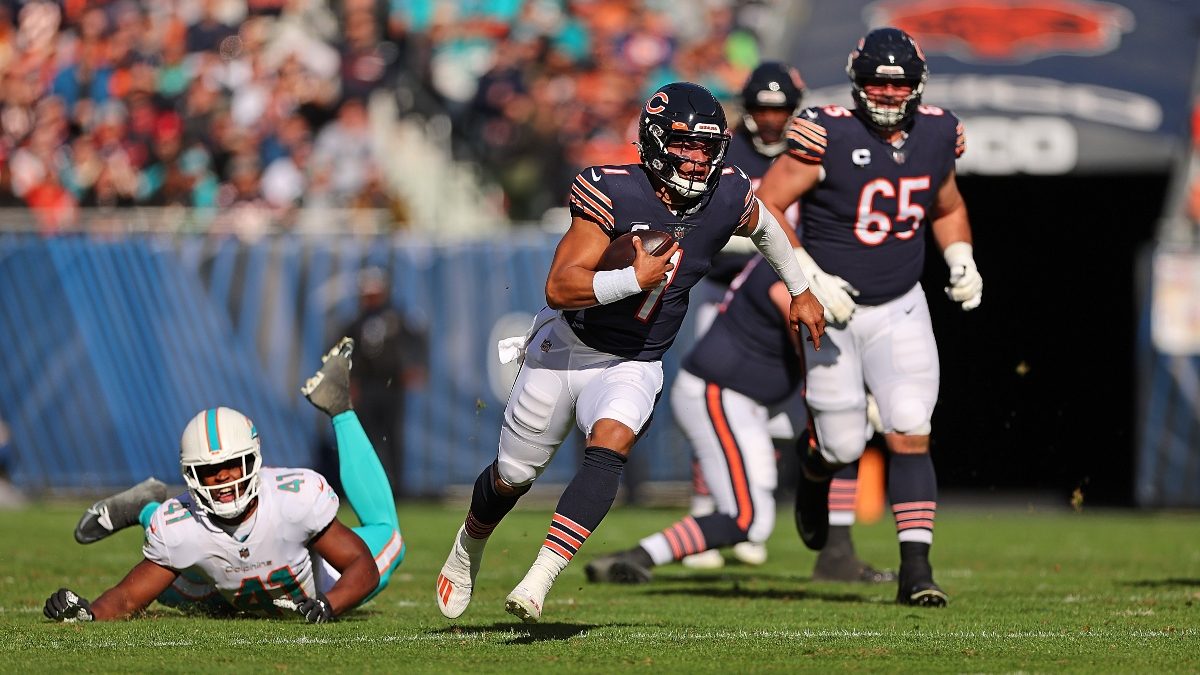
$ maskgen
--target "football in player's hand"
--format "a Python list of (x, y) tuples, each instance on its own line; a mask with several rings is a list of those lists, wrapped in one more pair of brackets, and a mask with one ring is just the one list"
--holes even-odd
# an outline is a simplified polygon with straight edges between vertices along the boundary
[(636, 251), (633, 241), (634, 237), (640, 238), (644, 250), (651, 255), (656, 256), (661, 255), (671, 248), (675, 241), (674, 237), (669, 233), (655, 230), (639, 230), (619, 236), (608, 245), (601, 257), (596, 270), (603, 271), (620, 269), (630, 266), (636, 257)]

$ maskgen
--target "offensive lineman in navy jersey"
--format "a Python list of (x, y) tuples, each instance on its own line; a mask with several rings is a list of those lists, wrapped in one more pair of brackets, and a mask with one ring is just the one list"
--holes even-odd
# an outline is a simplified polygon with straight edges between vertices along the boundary
[[(589, 167), (577, 175), (571, 193), (572, 224), (558, 245), (546, 283), (547, 308), (539, 313), (523, 345), (524, 360), (506, 406), (496, 461), (484, 468), (475, 484), (469, 511), (437, 580), (437, 603), (444, 616), (455, 619), (467, 609), (488, 536), (547, 466), (575, 422), (586, 435), (587, 446), (581, 468), (562, 494), (545, 539), (530, 570), (507, 597), (505, 610), (527, 622), (538, 622), (550, 586), (611, 508), (628, 453), (647, 423), (664, 381), (660, 358), (671, 345), (687, 311), (689, 289), (706, 273), (713, 257), (733, 235), (749, 236), (784, 282), (789, 294), (789, 324), (794, 331), (804, 323), (816, 349), (824, 330), (823, 309), (809, 291), (784, 229), (756, 198), (747, 176), (723, 163), (729, 136), (722, 106), (706, 88), (690, 83), (671, 83), (659, 89), (646, 102), (638, 120), (639, 165)], [(623, 270), (595, 271), (603, 252), (616, 236), (644, 229), (666, 230), (678, 240), (662, 257), (650, 256), (636, 239), (636, 260)]]
[[(769, 61), (759, 64), (748, 77), (741, 91), (742, 120), (733, 133), (725, 161), (744, 171), (756, 187), (773, 161), (787, 150), (787, 130), (795, 114), (799, 113), (805, 87), (798, 69), (781, 62)], [(890, 572), (876, 570), (856, 557), (849, 529), (856, 519), (855, 506), (858, 484), (858, 462), (842, 467), (833, 478), (830, 503), (830, 545), (821, 550), (814, 567), (813, 579), (878, 583), (895, 579)], [(702, 338), (713, 321), (731, 282), (757, 254), (744, 238), (734, 238), (714, 260), (713, 267), (693, 292), (698, 340)], [(695, 457), (690, 516), (703, 517), (719, 509), (709, 484), (734, 485), (746, 480), (752, 483), (743, 491), (770, 494), (777, 484), (778, 471), (759, 471), (734, 476), (720, 459), (706, 464)], [(767, 432), (790, 452), (794, 441), (807, 445), (803, 433), (807, 423), (807, 411), (799, 387), (788, 402), (773, 407), (774, 414), (767, 422)], [(739, 562), (752, 565), (763, 564), (767, 558), (766, 539), (771, 531), (755, 528), (755, 536), (733, 545), (731, 553)], [(725, 565), (721, 552), (712, 547), (707, 551), (686, 556), (681, 562), (689, 568), (711, 569)], [(795, 230), (799, 225), (799, 203), (794, 203), (786, 211), (786, 224)], [(719, 511), (735, 514), (736, 503), (723, 499)], [(758, 449), (774, 461), (775, 448), (768, 446)], [(759, 422), (734, 416), (730, 421), (739, 425)], [(687, 395), (672, 389), (672, 406)], [(767, 503), (763, 497), (759, 509), (774, 511), (774, 503)], [(760, 392), (744, 391), (753, 399), (761, 398)], [(769, 481), (769, 485), (754, 485), (757, 480)], [(682, 386), (678, 379), (673, 387)]]
[(801, 196), (803, 246), (796, 254), (825, 310), (832, 349), (806, 350), (807, 398), (813, 417), (816, 444), (804, 459), (795, 516), (803, 539), (811, 549), (823, 549), (828, 537), (828, 493), (832, 472), (863, 454), (867, 388), (876, 396), (890, 456), (888, 490), (897, 526), (901, 557), (898, 603), (944, 607), (949, 597), (934, 581), (929, 560), (936, 506), (936, 478), (929, 452), (930, 423), (939, 388), (939, 361), (928, 308), (919, 280), (923, 269), (926, 231), (931, 231), (950, 269), (948, 295), (967, 311), (981, 304), (983, 283), (974, 261), (967, 210), (956, 184), (954, 163), (965, 147), (961, 123), (948, 111), (918, 104), (929, 73), (923, 54), (910, 35), (891, 27), (868, 32), (849, 56), (847, 67), (856, 106), (853, 110), (837, 106), (807, 109), (791, 124), (788, 155), (775, 162), (764, 177), (759, 195), (775, 216)]

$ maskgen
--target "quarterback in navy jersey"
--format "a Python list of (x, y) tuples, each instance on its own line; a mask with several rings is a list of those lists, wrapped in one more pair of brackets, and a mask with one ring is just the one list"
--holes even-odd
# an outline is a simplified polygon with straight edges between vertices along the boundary
[(802, 244), (796, 254), (826, 312), (832, 349), (806, 350), (807, 394), (817, 443), (804, 459), (795, 517), (803, 539), (810, 548), (821, 549), (828, 539), (828, 496), (831, 476), (837, 468), (858, 459), (863, 452), (868, 388), (877, 400), (889, 457), (888, 490), (896, 521), (901, 553), (898, 603), (942, 607), (948, 596), (933, 580), (929, 558), (936, 507), (936, 479), (929, 453), (929, 438), (940, 378), (937, 350), (925, 296), (919, 282), (923, 270), (926, 232), (931, 232), (949, 267), (948, 296), (968, 311), (981, 304), (983, 283), (974, 260), (967, 210), (955, 182), (955, 160), (966, 149), (962, 126), (950, 111), (920, 104), (928, 73), (925, 58), (911, 36), (893, 27), (870, 31), (849, 55), (847, 69), (856, 106), (852, 109), (834, 105), (807, 109), (794, 120), (788, 135), (789, 150), (764, 175), (759, 195), (777, 217), (794, 201), (801, 198)]
[[(784, 229), (756, 198), (745, 174), (723, 164), (729, 138), (722, 106), (707, 89), (689, 82), (662, 86), (646, 102), (639, 115), (638, 140), (641, 164), (587, 167), (576, 177), (570, 194), (572, 222), (557, 248), (546, 282), (547, 308), (539, 313), (517, 352), (524, 359), (505, 409), (496, 461), (485, 467), (476, 481), (469, 510), (436, 582), (436, 601), (444, 616), (456, 618), (466, 611), (489, 535), (543, 471), (575, 424), (585, 433), (587, 445), (582, 465), (563, 493), (533, 565), (506, 599), (506, 611), (529, 623), (540, 620), (545, 599), (555, 580), (611, 508), (628, 454), (648, 422), (663, 383), (661, 357), (672, 344), (685, 316), (690, 289), (707, 273), (713, 257), (733, 235), (749, 236), (783, 281), (789, 293), (789, 326), (795, 331), (805, 325), (816, 349), (824, 330), (823, 309), (809, 290)], [(618, 235), (647, 230), (669, 231), (677, 241), (661, 256), (650, 256), (636, 238), (634, 263), (620, 270), (597, 270), (603, 252)]]

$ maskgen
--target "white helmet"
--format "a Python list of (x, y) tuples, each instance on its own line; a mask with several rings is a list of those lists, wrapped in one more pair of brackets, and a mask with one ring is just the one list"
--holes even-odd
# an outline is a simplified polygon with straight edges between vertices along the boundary
[[(260, 442), (255, 424), (242, 413), (227, 407), (218, 407), (199, 412), (186, 426), (180, 442), (182, 475), (196, 505), (208, 512), (222, 518), (235, 518), (244, 512), (258, 493), (261, 463)], [(226, 483), (210, 486), (203, 485), (197, 469), (213, 466), (241, 458), (242, 478)], [(223, 502), (218, 498), (219, 492), (233, 488), (234, 499), (230, 502)]]

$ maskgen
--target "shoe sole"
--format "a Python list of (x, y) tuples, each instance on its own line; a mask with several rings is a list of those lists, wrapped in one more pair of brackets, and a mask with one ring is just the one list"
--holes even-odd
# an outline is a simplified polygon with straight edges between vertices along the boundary
[(948, 597), (944, 592), (937, 589), (925, 589), (911, 594), (908, 598), (900, 600), (900, 604), (911, 606), (930, 607), (945, 607), (948, 603)]
[(536, 624), (540, 619), (540, 613), (530, 606), (529, 607), (523, 599), (509, 597), (506, 601), (505, 610), (509, 614), (518, 618), (523, 622), (529, 624)]

